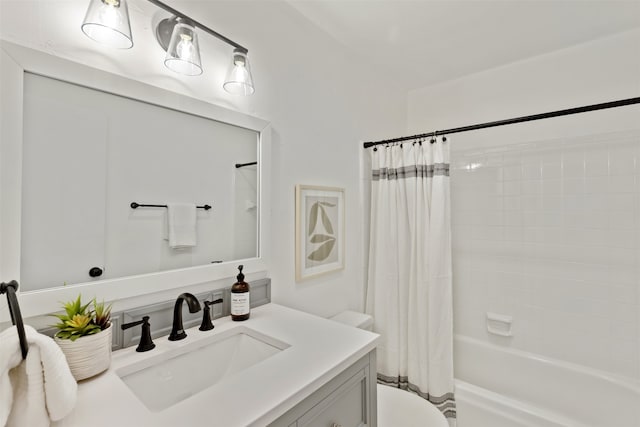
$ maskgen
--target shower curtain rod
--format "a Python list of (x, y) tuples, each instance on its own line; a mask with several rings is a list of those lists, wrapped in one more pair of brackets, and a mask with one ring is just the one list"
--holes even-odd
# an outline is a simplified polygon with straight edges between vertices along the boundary
[(431, 137), (439, 135), (445, 135), (487, 128), (538, 120), (556, 117), (599, 110), (624, 106), (640, 103), (640, 97), (635, 97), (626, 99), (561, 110), (501, 120), (466, 126), (443, 130), (438, 130), (431, 132), (409, 136), (371, 142), (364, 142), (363, 147), (367, 148), (382, 144), (399, 142), (414, 139)]

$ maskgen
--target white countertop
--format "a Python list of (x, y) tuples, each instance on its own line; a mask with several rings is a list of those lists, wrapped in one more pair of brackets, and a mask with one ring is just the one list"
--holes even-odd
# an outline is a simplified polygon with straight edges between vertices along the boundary
[[(353, 363), (375, 348), (379, 335), (275, 304), (268, 304), (251, 310), (251, 319), (241, 322), (234, 322), (228, 317), (214, 320), (215, 329), (203, 332), (194, 327), (186, 331), (188, 335), (184, 340), (172, 342), (165, 337), (155, 338), (156, 349), (143, 353), (136, 352), (134, 346), (113, 353), (111, 367), (105, 373), (79, 383), (78, 402), (73, 412), (55, 426), (206, 426), (264, 426), (275, 420)], [(244, 326), (287, 343), (290, 347), (160, 412), (153, 412), (146, 407), (115, 373), (118, 369), (154, 356), (224, 332), (238, 326)], [(206, 370), (206, 365), (193, 369)]]

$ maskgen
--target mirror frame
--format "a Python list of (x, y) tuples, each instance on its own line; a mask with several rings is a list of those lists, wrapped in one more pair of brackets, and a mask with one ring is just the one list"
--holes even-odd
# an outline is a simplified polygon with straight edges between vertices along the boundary
[[(0, 85), (2, 92), (0, 99), (0, 281), (20, 280), (23, 116), (24, 73), (32, 73), (167, 108), (226, 123), (258, 132), (258, 198), (259, 202), (258, 241), (258, 257), (209, 265), (195, 266), (178, 269), (82, 283), (39, 290), (18, 292), (23, 317), (29, 317), (60, 311), (60, 301), (71, 300), (81, 293), (87, 298), (97, 297), (111, 302), (210, 282), (236, 276), (238, 264), (243, 264), (245, 273), (254, 280), (268, 276), (268, 261), (270, 210), (270, 160), (271, 126), (267, 121), (194, 98), (84, 65), (5, 41), (0, 39)], [(10, 320), (7, 304), (0, 303), (0, 322)]]

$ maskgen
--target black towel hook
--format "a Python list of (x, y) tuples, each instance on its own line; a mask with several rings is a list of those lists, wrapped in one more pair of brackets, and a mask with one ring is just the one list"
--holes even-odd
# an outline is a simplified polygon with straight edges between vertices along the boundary
[(17, 281), (13, 280), (8, 283), (4, 282), (0, 283), (0, 294), (6, 294), (11, 318), (12, 322), (17, 328), (23, 360), (26, 358), (28, 351), (28, 343), (26, 337), (23, 320), (21, 314), (18, 302), (16, 295), (19, 285)]

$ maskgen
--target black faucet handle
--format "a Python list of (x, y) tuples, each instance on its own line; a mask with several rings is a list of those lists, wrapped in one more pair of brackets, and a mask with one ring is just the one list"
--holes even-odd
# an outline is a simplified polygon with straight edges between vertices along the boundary
[(152, 340), (151, 336), (149, 320), (150, 318), (149, 316), (145, 316), (140, 320), (121, 325), (121, 329), (125, 330), (138, 325), (142, 324), (142, 328), (140, 340), (138, 347), (136, 349), (137, 352), (143, 352), (151, 350), (156, 347)]
[(201, 325), (198, 329), (202, 331), (207, 331), (215, 328), (212, 322), (211, 311), (211, 306), (215, 304), (222, 303), (224, 299), (220, 298), (213, 301), (204, 301), (203, 318)]
[(135, 321), (121, 325), (121, 329), (124, 330), (137, 326), (145, 322), (145, 318), (148, 322), (149, 316), (144, 316), (141, 320)]

